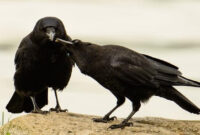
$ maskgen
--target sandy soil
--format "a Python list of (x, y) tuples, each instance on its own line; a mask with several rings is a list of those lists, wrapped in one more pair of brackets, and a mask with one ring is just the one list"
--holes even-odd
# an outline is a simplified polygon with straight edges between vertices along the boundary
[(132, 127), (128, 127), (124, 129), (118, 129), (112, 130), (107, 128), (112, 124), (118, 123), (123, 119), (116, 120), (112, 122), (108, 123), (94, 123), (91, 119), (97, 116), (82, 115), (71, 113), (51, 113), (46, 115), (34, 114), (30, 114), (16, 118), (11, 121), (0, 128), (1, 135), (133, 135), (131, 134), (138, 135), (200, 135), (200, 121), (184, 121), (172, 120), (160, 118), (154, 118), (150, 117), (144, 118), (135, 118), (131, 120), (135, 125)]

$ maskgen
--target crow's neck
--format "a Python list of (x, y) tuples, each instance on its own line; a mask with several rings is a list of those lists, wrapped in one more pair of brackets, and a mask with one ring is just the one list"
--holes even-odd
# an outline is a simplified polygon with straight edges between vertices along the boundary
[(87, 74), (87, 76), (90, 71), (91, 71), (90, 68), (92, 64), (93, 66), (93, 64), (97, 58), (98, 57), (96, 53), (91, 51), (85, 50), (86, 51), (76, 49), (76, 51), (73, 57), (74, 60), (76, 64), (82, 73)]

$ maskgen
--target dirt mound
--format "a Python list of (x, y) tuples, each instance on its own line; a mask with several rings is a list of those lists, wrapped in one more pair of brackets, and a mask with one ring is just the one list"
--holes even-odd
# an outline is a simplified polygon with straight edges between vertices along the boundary
[(144, 118), (135, 118), (131, 120), (134, 124), (133, 127), (127, 127), (124, 129), (119, 129), (111, 130), (107, 128), (113, 124), (120, 123), (121, 119), (108, 123), (94, 123), (91, 119), (97, 116), (82, 115), (71, 113), (56, 113), (52, 112), (52, 113), (46, 115), (34, 114), (29, 114), (14, 119), (0, 128), (1, 135), (133, 135), (131, 134), (138, 135), (200, 135), (200, 121), (184, 121), (172, 120), (160, 118), (154, 118), (150, 117)]

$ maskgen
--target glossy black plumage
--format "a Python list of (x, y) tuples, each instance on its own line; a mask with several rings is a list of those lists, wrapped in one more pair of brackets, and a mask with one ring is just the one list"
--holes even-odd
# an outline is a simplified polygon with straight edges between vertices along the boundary
[(37, 109), (41, 108), (47, 104), (48, 104), (48, 87), (52, 87), (55, 92), (56, 96), (57, 104), (56, 111), (61, 111), (57, 98), (56, 90), (63, 90), (67, 85), (71, 75), (73, 63), (63, 45), (55, 42), (55, 38), (59, 37), (64, 39), (70, 41), (71, 39), (66, 33), (63, 23), (58, 18), (52, 17), (46, 17), (39, 20), (35, 26), (32, 32), (25, 37), (21, 42), (16, 53), (15, 58), (16, 71), (14, 75), (14, 79), (15, 91), (11, 99), (6, 107), (8, 111), (13, 113), (28, 112), (32, 111), (34, 108), (30, 97), (34, 97), (32, 98), (35, 99)]
[(150, 97), (154, 95), (162, 97), (173, 101), (181, 107), (186, 110), (192, 113), (200, 114), (200, 109), (195, 105), (188, 99), (174, 88), (173, 86), (189, 86), (200, 87), (200, 83), (195, 81), (190, 80), (182, 76), (181, 73), (176, 66), (164, 61), (153, 57), (138, 53), (134, 51), (124, 47), (115, 45), (107, 45), (101, 46), (87, 42), (83, 42), (79, 40), (75, 40), (72, 45), (65, 43), (61, 40), (57, 38), (57, 42), (61, 42), (66, 45), (70, 53), (72, 58), (75, 62), (79, 68), (81, 72), (93, 78), (103, 86), (109, 90), (117, 99), (117, 105), (108, 113), (101, 119), (94, 119), (94, 121), (99, 122), (107, 122), (114, 119), (109, 117), (117, 108), (123, 104), (126, 98), (132, 101), (132, 107), (133, 109), (129, 116), (120, 124), (110, 126), (111, 129), (118, 128), (122, 128), (133, 125), (127, 121), (140, 109), (141, 103), (147, 101)]

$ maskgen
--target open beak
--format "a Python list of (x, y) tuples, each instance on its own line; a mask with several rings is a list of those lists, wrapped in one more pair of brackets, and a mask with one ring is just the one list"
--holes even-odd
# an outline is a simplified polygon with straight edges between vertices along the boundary
[(55, 29), (53, 27), (49, 27), (46, 29), (46, 33), (49, 38), (50, 41), (54, 41), (55, 35)]

